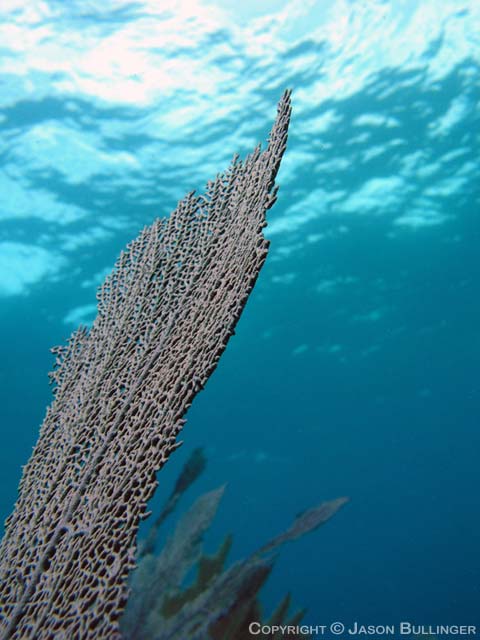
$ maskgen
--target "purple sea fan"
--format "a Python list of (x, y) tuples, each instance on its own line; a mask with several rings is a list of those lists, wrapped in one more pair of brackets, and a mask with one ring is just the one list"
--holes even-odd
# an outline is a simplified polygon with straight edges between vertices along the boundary
[(34, 453), (24, 469), (15, 510), (6, 522), (6, 532), (0, 547), (0, 638), (34, 639), (89, 638), (113, 640), (120, 637), (117, 624), (128, 597), (127, 577), (135, 562), (135, 542), (139, 521), (146, 516), (146, 506), (157, 485), (156, 474), (172, 452), (191, 400), (212, 373), (230, 337), (266, 257), (269, 244), (262, 234), (266, 212), (276, 199), (274, 182), (286, 144), (291, 107), (288, 90), (282, 97), (265, 152), (258, 147), (243, 163), (236, 157), (227, 171), (208, 184), (204, 196), (186, 195), (168, 219), (158, 219), (126, 248), (98, 293), (98, 315), (90, 331), (81, 328), (72, 335), (66, 347), (56, 349), (57, 361), (52, 377), (56, 396), (46, 415)]

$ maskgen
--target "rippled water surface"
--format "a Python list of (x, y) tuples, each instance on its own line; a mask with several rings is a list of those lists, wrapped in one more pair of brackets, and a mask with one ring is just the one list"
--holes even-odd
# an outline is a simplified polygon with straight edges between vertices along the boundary
[(2, 0), (0, 11), (0, 321), (1, 516), (10, 513), (21, 467), (29, 455), (50, 396), (46, 374), (52, 364), (49, 347), (62, 342), (79, 323), (90, 323), (95, 313), (95, 290), (122, 247), (157, 215), (167, 215), (187, 190), (198, 189), (227, 165), (234, 151), (244, 154), (267, 135), (281, 92), (291, 86), (294, 108), (288, 150), (278, 178), (281, 187), (277, 205), (269, 213), (270, 256), (220, 366), (190, 411), (182, 448), (164, 471), (163, 496), (192, 447), (206, 445), (209, 464), (198, 491), (228, 482), (228, 491), (211, 537), (235, 531), (234, 557), (242, 556), (286, 526), (296, 513), (322, 500), (348, 494), (352, 501), (324, 528), (284, 550), (264, 596), (267, 609), (290, 589), (295, 605), (308, 607), (307, 623), (334, 622), (479, 624), (478, 499), (479, 477), (479, 234), (480, 4), (476, 0), (302, 1), (78, 1)]

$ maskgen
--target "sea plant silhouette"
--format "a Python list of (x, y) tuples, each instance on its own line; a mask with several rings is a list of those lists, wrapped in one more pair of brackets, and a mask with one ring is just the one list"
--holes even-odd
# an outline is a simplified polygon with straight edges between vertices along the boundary
[(56, 367), (51, 375), (55, 396), (42, 425), (39, 439), (23, 472), (14, 512), (7, 518), (0, 553), (0, 638), (113, 639), (120, 638), (118, 620), (126, 604), (128, 574), (135, 565), (135, 541), (140, 519), (147, 517), (146, 506), (157, 485), (156, 473), (174, 449), (189, 405), (215, 368), (242, 311), (268, 252), (268, 242), (263, 235), (266, 213), (277, 197), (274, 182), (286, 145), (291, 108), (289, 90), (282, 97), (265, 152), (258, 148), (242, 162), (235, 156), (228, 170), (207, 184), (205, 195), (187, 194), (168, 219), (158, 219), (122, 252), (113, 270), (98, 291), (98, 314), (89, 332), (83, 327), (74, 332), (65, 347), (56, 347)]
[[(206, 465), (202, 450), (197, 449), (191, 455), (162, 511), (150, 530), (146, 542), (141, 547), (139, 564), (132, 576), (132, 591), (121, 623), (122, 637), (127, 640), (242, 640), (252, 637), (248, 626), (256, 621), (255, 636), (261, 638), (306, 638), (304, 633), (280, 631), (276, 635), (259, 633), (258, 623), (262, 625), (294, 627), (300, 624), (305, 612), (300, 610), (290, 615), (290, 594), (286, 595), (268, 619), (264, 619), (258, 595), (273, 567), (276, 553), (281, 545), (314, 530), (329, 520), (348, 499), (342, 498), (326, 502), (299, 515), (288, 529), (274, 538), (244, 560), (237, 562), (226, 570), (225, 564), (232, 542), (232, 536), (228, 534), (214, 555), (208, 556), (202, 552), (203, 536), (210, 526), (224, 492), (224, 486), (200, 496), (183, 516), (177, 526), (173, 536), (169, 538), (160, 553), (155, 556), (155, 547), (160, 526), (176, 507), (183, 492), (198, 476)], [(188, 586), (184, 586), (185, 578), (196, 566), (196, 579)]]

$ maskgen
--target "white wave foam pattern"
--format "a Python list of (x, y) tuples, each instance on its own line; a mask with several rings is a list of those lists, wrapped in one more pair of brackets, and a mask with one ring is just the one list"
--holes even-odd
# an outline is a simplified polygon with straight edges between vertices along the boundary
[[(275, 98), (298, 78), (294, 91), (295, 107), (291, 150), (279, 177), (284, 201), (296, 203), (274, 217), (269, 232), (291, 237), (309, 226), (309, 234), (321, 234), (322, 229), (310, 229), (323, 215), (389, 215), (398, 230), (446, 222), (434, 199), (476, 177), (474, 166), (446, 184), (443, 178), (435, 185), (438, 162), (426, 154), (416, 157), (417, 177), (426, 179), (412, 194), (410, 168), (400, 163), (405, 142), (397, 116), (368, 108), (351, 123), (352, 135), (348, 148), (340, 153), (331, 137), (346, 123), (343, 102), (367, 88), (374, 78), (391, 69), (423, 73), (423, 88), (438, 85), (465, 59), (480, 61), (480, 4), (476, 0), (391, 3), (380, 0), (368, 2), (285, 0), (233, 3), (223, 0), (144, 0), (133, 5), (128, 0), (55, 2), (46, 0), (3, 0), (0, 12), (0, 73), (4, 89), (0, 95), (3, 136), (0, 149), (6, 160), (0, 172), (0, 220), (34, 218), (49, 225), (49, 233), (29, 238), (30, 259), (25, 260), (25, 245), (2, 235), (9, 259), (0, 263), (1, 295), (18, 295), (39, 280), (57, 276), (67, 257), (60, 253), (76, 246), (77, 224), (82, 220), (82, 235), (92, 229), (92, 242), (102, 243), (109, 234), (98, 230), (103, 216), (109, 215), (106, 203), (87, 211), (57, 185), (91, 188), (96, 180), (118, 190), (118, 198), (132, 190), (147, 201), (158, 184), (175, 198), (193, 186), (200, 186), (223, 166), (231, 151), (251, 147), (271, 119)], [(475, 109), (471, 99), (461, 95), (445, 106), (443, 115), (432, 121), (427, 133), (433, 139), (448, 138)], [(370, 174), (350, 194), (336, 179), (353, 164), (373, 161), (398, 155), (395, 175)], [(388, 142), (369, 144), (375, 130), (395, 135)], [(121, 147), (131, 136), (142, 139), (133, 149)], [(57, 106), (53, 116), (42, 112), (49, 100)], [(22, 105), (29, 115), (20, 123), (15, 116)], [(384, 86), (383, 97), (391, 96), (396, 87)], [(315, 180), (312, 186), (299, 185), (304, 176)], [(395, 89), (409, 86), (405, 77)], [(297, 248), (307, 241), (295, 237)]]

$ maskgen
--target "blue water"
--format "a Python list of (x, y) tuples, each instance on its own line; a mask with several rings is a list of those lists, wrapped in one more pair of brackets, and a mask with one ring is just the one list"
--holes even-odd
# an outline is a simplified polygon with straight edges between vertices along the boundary
[(15, 499), (20, 470), (29, 455), (50, 397), (46, 374), (52, 363), (49, 348), (64, 341), (77, 324), (94, 318), (95, 291), (120, 249), (157, 215), (167, 215), (183, 195), (224, 169), (234, 151), (244, 154), (267, 135), (283, 88), (294, 88), (290, 143), (279, 176), (279, 201), (269, 215), (270, 256), (221, 363), (189, 413), (182, 447), (160, 474), (159, 504), (194, 446), (206, 445), (208, 469), (190, 496), (228, 481), (228, 489), (208, 543), (213, 547), (228, 530), (236, 534), (232, 558), (240, 558), (286, 527), (298, 512), (325, 499), (348, 495), (352, 501), (325, 527), (284, 549), (263, 597), (267, 611), (289, 590), (296, 606), (307, 606), (307, 623), (395, 624), (402, 620), (430, 624), (480, 624), (479, 509), (479, 240), (480, 3), (475, 0), (272, 2), (187, 1), (77, 2), (4, 0), (0, 13), (0, 328), (2, 336), (0, 358), (0, 517), (7, 517)]

